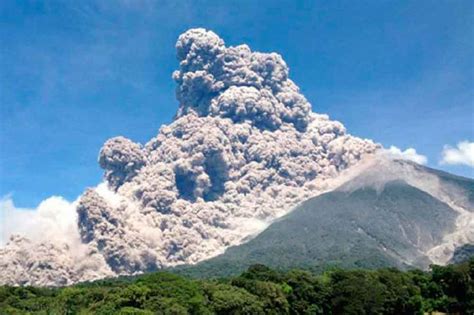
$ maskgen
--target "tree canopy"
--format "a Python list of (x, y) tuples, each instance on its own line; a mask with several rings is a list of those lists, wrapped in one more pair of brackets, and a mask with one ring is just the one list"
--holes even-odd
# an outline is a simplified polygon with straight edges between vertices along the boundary
[(15, 287), (5, 286), (0, 287), (0, 314), (151, 314), (174, 315), (197, 314), (287, 314), (291, 315), (316, 314), (421, 314), (434, 311), (465, 314), (474, 314), (474, 258), (465, 263), (445, 266), (432, 265), (430, 271), (411, 270), (403, 272), (393, 268), (373, 270), (354, 270), (332, 269), (320, 274), (302, 270), (277, 271), (262, 265), (254, 265), (239, 276), (230, 278), (199, 280), (165, 272), (157, 272), (130, 278), (109, 279), (62, 288)]

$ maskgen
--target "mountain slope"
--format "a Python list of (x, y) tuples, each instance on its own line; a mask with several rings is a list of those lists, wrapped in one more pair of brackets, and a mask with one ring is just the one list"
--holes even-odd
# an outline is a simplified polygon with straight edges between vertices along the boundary
[[(414, 267), (425, 268), (434, 261), (430, 251), (445, 243), (448, 236), (459, 231), (459, 212), (430, 194), (402, 180), (385, 180), (392, 170), (399, 174), (403, 174), (399, 167), (414, 169), (412, 175), (418, 173), (417, 177), (437, 175), (438, 185), (454, 195), (460, 194), (464, 196), (472, 194), (473, 180), (453, 176), (407, 162), (393, 161), (391, 170), (385, 164), (382, 170), (380, 165), (373, 165), (335, 190), (305, 201), (290, 213), (275, 222), (259, 235), (245, 244), (230, 248), (222, 255), (194, 266), (178, 268), (178, 272), (200, 276), (218, 276), (236, 273), (255, 263), (260, 263), (279, 268), (305, 267), (322, 268), (330, 266), (375, 268), (385, 266), (393, 266), (401, 268)], [(454, 193), (453, 187), (459, 187), (458, 192)], [(472, 212), (472, 206), (466, 207)]]

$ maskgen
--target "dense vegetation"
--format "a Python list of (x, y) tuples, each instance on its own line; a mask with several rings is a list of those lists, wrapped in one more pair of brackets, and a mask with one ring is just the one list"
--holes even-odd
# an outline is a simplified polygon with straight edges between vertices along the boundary
[(113, 279), (81, 284), (64, 288), (0, 287), (0, 314), (177, 314), (369, 314), (420, 314), (431, 311), (438, 311), (465, 314), (474, 314), (474, 258), (467, 263), (443, 267), (434, 265), (428, 273), (417, 270), (404, 272), (393, 269), (365, 270), (348, 270), (336, 269), (317, 274), (302, 270), (276, 271), (262, 265), (255, 265), (239, 276), (225, 279), (199, 280), (162, 272), (148, 274), (134, 278)]

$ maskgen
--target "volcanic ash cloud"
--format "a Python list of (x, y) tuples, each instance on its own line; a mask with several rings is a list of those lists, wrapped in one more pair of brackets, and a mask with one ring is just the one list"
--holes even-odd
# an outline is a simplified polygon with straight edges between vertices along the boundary
[[(310, 105), (298, 88), (289, 78), (289, 69), (281, 56), (275, 53), (252, 52), (247, 45), (228, 47), (215, 33), (201, 29), (191, 29), (180, 36), (176, 44), (179, 69), (173, 73), (179, 105), (175, 120), (169, 125), (162, 126), (157, 136), (143, 146), (123, 137), (118, 137), (108, 140), (100, 151), (99, 162), (105, 173), (106, 184), (85, 192), (77, 203), (77, 228), (80, 238), (80, 245), (59, 245), (43, 239), (41, 250), (19, 259), (19, 254), (35, 241), (15, 236), (0, 252), (0, 283), (18, 283), (18, 277), (10, 275), (23, 274), (22, 283), (37, 284), (64, 284), (113, 275), (131, 274), (184, 263), (195, 263), (223, 252), (227, 247), (241, 243), (244, 239), (262, 230), (268, 223), (292, 209), (296, 204), (324, 189), (328, 179), (334, 178), (343, 170), (376, 151), (380, 147), (371, 141), (349, 136), (341, 123), (329, 120), (328, 116), (313, 113)], [(35, 277), (27, 277), (32, 271), (31, 264), (41, 260), (43, 265), (35, 267)]]

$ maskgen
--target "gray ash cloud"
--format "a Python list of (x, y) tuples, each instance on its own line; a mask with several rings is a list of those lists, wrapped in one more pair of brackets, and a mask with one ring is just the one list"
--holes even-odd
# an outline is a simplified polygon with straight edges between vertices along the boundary
[[(323, 115), (312, 112), (310, 104), (289, 77), (289, 69), (281, 56), (275, 53), (252, 52), (247, 45), (228, 47), (215, 33), (202, 29), (191, 29), (180, 36), (176, 45), (179, 68), (173, 75), (179, 107), (174, 122), (161, 127), (158, 135), (143, 146), (123, 137), (118, 137), (108, 140), (100, 151), (99, 164), (104, 170), (106, 184), (86, 191), (79, 200), (76, 208), (79, 245), (66, 244), (59, 248), (46, 239), (40, 244), (53, 248), (24, 257), (22, 263), (14, 263), (18, 253), (34, 240), (19, 241), (14, 238), (0, 252), (0, 283), (58, 285), (113, 275), (131, 274), (184, 263), (195, 263), (223, 252), (227, 247), (238, 244), (251, 235), (260, 231), (271, 221), (289, 211), (301, 201), (325, 189), (326, 182), (366, 156), (373, 154), (381, 147), (371, 141), (349, 135), (342, 124)], [(47, 274), (28, 277), (26, 265), (46, 259), (66, 276), (52, 277)], [(85, 268), (66, 267), (79, 260), (83, 266), (88, 266), (88, 260), (94, 260), (94, 273)], [(78, 249), (89, 254), (77, 255)]]

